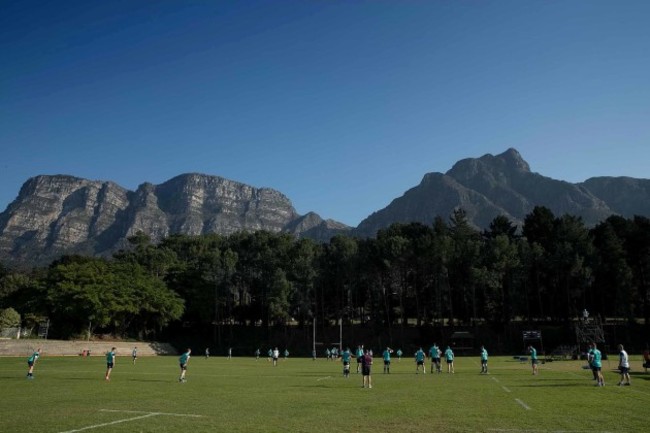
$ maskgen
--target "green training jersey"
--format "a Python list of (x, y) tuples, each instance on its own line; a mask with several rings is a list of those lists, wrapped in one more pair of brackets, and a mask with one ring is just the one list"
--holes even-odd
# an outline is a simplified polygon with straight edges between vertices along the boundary
[(35, 363), (39, 356), (40, 356), (38, 352), (35, 352), (28, 358), (28, 362)]
[(602, 354), (598, 349), (594, 349), (593, 352), (593, 358), (592, 365), (595, 367), (602, 367)]
[(188, 352), (184, 352), (179, 358), (180, 365), (181, 364), (187, 364), (188, 361), (190, 357), (190, 353)]
[(386, 361), (390, 361), (391, 359), (390, 351), (387, 348), (383, 353), (383, 360)]
[(424, 361), (425, 357), (425, 354), (422, 349), (419, 349), (415, 354), (415, 358), (417, 362), (421, 362)]
[(530, 352), (531, 360), (537, 360), (537, 352), (535, 348), (533, 347), (531, 347)]
[(429, 353), (430, 357), (436, 359), (434, 358), (439, 358), (439, 349), (437, 345), (435, 345), (430, 348)]
[(453, 361), (454, 357), (453, 351), (449, 348), (447, 348), (444, 354), (447, 361)]
[(341, 353), (342, 362), (350, 362), (351, 356), (351, 354), (349, 350), (346, 350)]
[(481, 354), (481, 360), (483, 361), (487, 361), (488, 357), (488, 353), (486, 349), (482, 349)]
[(114, 362), (115, 354), (115, 352), (111, 351), (110, 351), (106, 353), (106, 359), (107, 363), (111, 363)]

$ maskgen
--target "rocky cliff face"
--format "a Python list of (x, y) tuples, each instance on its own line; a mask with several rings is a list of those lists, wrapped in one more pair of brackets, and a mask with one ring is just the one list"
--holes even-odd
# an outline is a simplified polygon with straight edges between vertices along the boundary
[(230, 234), (239, 230), (280, 232), (285, 231), (301, 236), (327, 240), (334, 234), (347, 231), (348, 227), (337, 223), (323, 221), (317, 214), (298, 215), (288, 198), (279, 192), (268, 188), (256, 188), (219, 177), (196, 174), (183, 174), (159, 185), (144, 183), (135, 192), (127, 190), (111, 182), (94, 181), (67, 176), (39, 176), (26, 181), (18, 197), (0, 216), (0, 260), (35, 263), (45, 263), (64, 253), (75, 253), (105, 255), (125, 246), (127, 238), (141, 230), (156, 241), (174, 233), (197, 235), (208, 233)]
[(583, 183), (575, 184), (550, 178), (531, 171), (529, 165), (514, 148), (495, 156), (488, 154), (481, 157), (461, 160), (446, 173), (430, 173), (425, 175), (421, 183), (383, 209), (370, 215), (357, 228), (355, 233), (361, 236), (374, 236), (378, 229), (384, 228), (395, 222), (419, 222), (430, 225), (436, 216), (446, 218), (452, 214), (454, 209), (461, 208), (467, 212), (468, 219), (478, 228), (486, 228), (496, 215), (504, 215), (517, 224), (522, 224), (524, 218), (536, 206), (546, 206), (557, 215), (569, 214), (581, 216), (587, 225), (594, 225), (613, 214), (629, 217), (636, 215), (650, 215), (650, 180), (623, 178), (592, 178)]
[(499, 155), (489, 155), (461, 160), (445, 173), (427, 173), (420, 184), (394, 200), (389, 206), (370, 215), (355, 230), (331, 220), (325, 220), (313, 213), (298, 215), (287, 197), (275, 190), (250, 186), (218, 177), (198, 174), (183, 174), (159, 185), (144, 183), (134, 191), (129, 191), (111, 182), (94, 181), (67, 176), (39, 176), (26, 181), (18, 197), (0, 216), (0, 260), (37, 264), (44, 264), (64, 253), (107, 255), (126, 246), (126, 239), (141, 230), (156, 241), (175, 233), (198, 235), (208, 233), (230, 234), (238, 230), (284, 232), (325, 242), (337, 234), (352, 234), (360, 236), (375, 236), (378, 230), (397, 222), (431, 224), (437, 216), (448, 218), (456, 208), (464, 208), (471, 223), (480, 228), (486, 228), (497, 215), (504, 215), (517, 224), (522, 224), (524, 218), (536, 205), (546, 206), (557, 215), (570, 214), (581, 216), (588, 225), (594, 225), (615, 213), (630, 218), (635, 215), (650, 216), (650, 179), (597, 177), (575, 184), (549, 178), (531, 171), (529, 165), (516, 150), (510, 149)]

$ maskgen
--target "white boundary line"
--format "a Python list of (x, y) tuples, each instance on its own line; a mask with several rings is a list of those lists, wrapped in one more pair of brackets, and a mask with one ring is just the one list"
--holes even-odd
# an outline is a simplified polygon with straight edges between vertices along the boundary
[(121, 423), (133, 421), (146, 418), (147, 418), (159, 415), (156, 413), (151, 413), (140, 416), (122, 419), (106, 423), (88, 426), (77, 429), (65, 431), (59, 433), (71, 433), (80, 432), (86, 430), (97, 428), (113, 425)]
[(100, 412), (121, 413), (133, 413), (131, 414), (139, 413), (144, 414), (139, 416), (121, 419), (115, 421), (99, 424), (83, 427), (82, 428), (65, 431), (59, 433), (74, 433), (97, 428), (143, 419), (156, 416), (167, 416), (190, 417), (202, 417), (201, 415), (158, 412), (135, 411), (129, 410), (121, 410), (101, 409)]
[(511, 390), (508, 388), (504, 386), (501, 386), (504, 391), (508, 393), (511, 393)]
[(143, 411), (123, 410), (101, 409), (101, 412), (124, 413), (134, 413), (153, 414), (163, 416), (191, 417), (199, 418), (203, 415), (189, 414), (174, 413), (162, 412), (151, 412)]
[(331, 379), (331, 376), (325, 376), (327, 377), (322, 377), (317, 379), (317, 382), (319, 382), (323, 380)]
[(500, 432), (505, 433), (509, 432), (518, 433), (613, 433), (609, 431), (602, 431), (580, 430), (545, 430), (523, 429), (496, 429), (489, 429), (486, 431), (495, 432)]
[(525, 409), (527, 410), (531, 410), (532, 409), (521, 400), (517, 398), (515, 398), (515, 401)]

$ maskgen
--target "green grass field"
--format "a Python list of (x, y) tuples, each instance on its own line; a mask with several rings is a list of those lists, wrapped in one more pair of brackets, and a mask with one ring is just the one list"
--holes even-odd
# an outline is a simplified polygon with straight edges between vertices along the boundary
[(650, 409), (650, 374), (643, 374), (640, 357), (632, 357), (632, 387), (617, 387), (616, 361), (604, 362), (606, 388), (595, 387), (589, 371), (581, 369), (582, 361), (561, 361), (541, 365), (539, 376), (531, 376), (530, 366), (509, 358), (490, 358), (490, 375), (480, 375), (478, 357), (456, 359), (456, 374), (415, 374), (415, 364), (411, 359), (393, 360), (390, 376), (382, 374), (382, 359), (375, 359), (373, 370), (373, 389), (363, 389), (353, 361), (351, 379), (342, 378), (340, 363), (323, 360), (289, 359), (274, 367), (266, 359), (193, 357), (189, 364), (186, 383), (178, 383), (177, 357), (140, 358), (134, 366), (129, 357), (119, 357), (110, 382), (104, 381), (104, 361), (103, 357), (69, 358), (42, 356), (35, 367), (35, 380), (26, 380), (26, 358), (0, 358), (1, 415), (0, 432), (56, 433), (85, 431), (92, 432), (339, 432), (391, 431), (412, 432), (647, 432)]

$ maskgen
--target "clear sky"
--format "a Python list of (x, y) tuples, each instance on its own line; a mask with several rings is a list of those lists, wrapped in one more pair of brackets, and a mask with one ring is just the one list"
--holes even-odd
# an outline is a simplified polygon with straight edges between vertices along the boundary
[(195, 172), (216, 175), (258, 187), (272, 187), (287, 195), (301, 215), (311, 211), (353, 226), (420, 182), (426, 172), (445, 172), (459, 159), (517, 148), (535, 172), (576, 183), (592, 176), (617, 175), (650, 178), (650, 0), (412, 1), (391, 0), (215, 1), (176, 0), (38, 1), (0, 1), (0, 211), (16, 197), (23, 182), (38, 174), (67, 174), (90, 179), (111, 180), (131, 190), (144, 182), (160, 183), (182, 173)]

